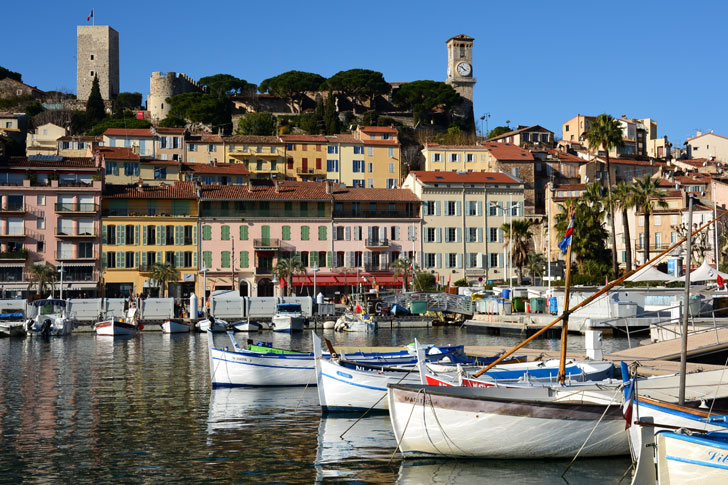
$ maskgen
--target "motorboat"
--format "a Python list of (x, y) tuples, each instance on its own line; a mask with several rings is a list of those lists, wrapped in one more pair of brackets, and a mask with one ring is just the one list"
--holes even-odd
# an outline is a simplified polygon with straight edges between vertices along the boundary
[(236, 332), (244, 332), (246, 333), (257, 332), (261, 330), (263, 326), (259, 323), (255, 322), (251, 322), (247, 320), (236, 322), (231, 324), (232, 329)]
[(367, 332), (376, 330), (377, 325), (375, 320), (369, 315), (365, 313), (361, 313), (345, 312), (342, 316), (338, 318), (334, 326), (334, 331), (347, 332)]
[(137, 308), (133, 307), (127, 311), (126, 317), (121, 318), (113, 317), (97, 322), (94, 326), (97, 336), (109, 336), (113, 337), (118, 336), (132, 336), (137, 334), (139, 330), (143, 329), (143, 325), (139, 324), (138, 319)]
[(36, 317), (26, 320), (26, 333), (30, 336), (61, 336), (70, 334), (78, 325), (77, 321), (69, 317), (67, 313), (67, 303), (65, 300), (48, 298), (34, 301), (32, 304), (36, 311)]
[(275, 314), (272, 318), (270, 328), (276, 332), (298, 332), (303, 330), (307, 322), (307, 319), (302, 312), (301, 304), (289, 303), (282, 303), (277, 305), (277, 309)]
[(202, 332), (206, 332), (209, 330), (216, 333), (221, 333), (227, 331), (229, 325), (227, 321), (213, 317), (211, 317), (198, 321), (195, 325), (196, 330)]
[(190, 333), (192, 326), (191, 324), (178, 319), (170, 319), (160, 324), (163, 333), (169, 334), (178, 333)]

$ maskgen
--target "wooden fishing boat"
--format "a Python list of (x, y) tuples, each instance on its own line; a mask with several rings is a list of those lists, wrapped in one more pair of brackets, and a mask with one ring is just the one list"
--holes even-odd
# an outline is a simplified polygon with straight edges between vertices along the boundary
[(176, 319), (172, 319), (161, 323), (162, 332), (167, 334), (180, 333), (188, 333), (191, 331), (192, 325), (189, 323)]
[(113, 337), (120, 336), (130, 336), (137, 335), (138, 331), (144, 327), (139, 325), (136, 308), (130, 308), (125, 318), (112, 317), (98, 322), (94, 326), (97, 336), (109, 336)]

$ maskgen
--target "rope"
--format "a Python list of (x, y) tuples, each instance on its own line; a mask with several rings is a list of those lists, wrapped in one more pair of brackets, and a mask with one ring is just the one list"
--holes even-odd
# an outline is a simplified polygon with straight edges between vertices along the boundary
[(618, 387), (610, 400), (601, 416), (597, 422), (594, 426), (584, 442), (579, 449), (576, 454), (562, 474), (561, 478), (565, 480), (564, 476), (569, 470), (578, 457), (581, 452), (601, 422), (614, 401), (614, 399), (620, 391)]
[[(466, 451), (459, 447), (448, 435), (439, 421), (439, 419), (437, 416), (434, 405), (431, 398), (430, 402), (430, 406), (432, 413), (439, 428), (442, 434), (445, 438), (447, 443), (448, 441), (465, 456), (469, 455)], [(440, 454), (444, 454), (435, 444), (430, 436), (428, 428), (425, 421), (425, 402), (423, 399), (423, 421), (426, 432), (429, 440), (432, 445)]]
[[(412, 405), (412, 408), (404, 429), (400, 438), (397, 443), (397, 445), (391, 456), (388, 462), (388, 466), (392, 461), (397, 451), (400, 447), (402, 440), (403, 439), (411, 419), (413, 413), (416, 406), (417, 398), (421, 392), (422, 393), (425, 394), (424, 387), (419, 389), (418, 389), (415, 401)], [(423, 396), (423, 408), (424, 406), (424, 402), (425, 396)]]
[(715, 390), (715, 394), (711, 403), (711, 405), (708, 412), (708, 418), (711, 416), (713, 409), (715, 401), (717, 398), (719, 390), (723, 380), (723, 376), (725, 375), (726, 366), (728, 366), (728, 356), (724, 365), (724, 369), (722, 371), (721, 378)]
[(303, 400), (303, 398), (310, 384), (312, 375), (315, 375), (315, 371), (311, 374), (309, 374), (309, 377), (307, 382), (299, 398), (295, 408), (293, 412), (297, 411), (300, 404)]

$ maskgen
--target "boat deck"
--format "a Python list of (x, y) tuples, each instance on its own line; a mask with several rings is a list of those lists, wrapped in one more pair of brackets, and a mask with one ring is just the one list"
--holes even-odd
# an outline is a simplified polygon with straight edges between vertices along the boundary
[[(647, 361), (656, 360), (674, 360), (680, 358), (682, 339), (676, 338), (612, 353), (610, 356), (615, 359)], [(697, 333), (689, 333), (687, 353), (688, 357), (701, 355), (711, 353), (722, 350), (728, 349), (728, 328), (707, 330)]]

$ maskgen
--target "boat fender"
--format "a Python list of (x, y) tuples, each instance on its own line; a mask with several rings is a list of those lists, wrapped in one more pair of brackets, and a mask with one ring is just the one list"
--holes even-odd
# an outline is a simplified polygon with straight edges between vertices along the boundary
[(144, 330), (144, 324), (142, 323), (139, 324), (139, 329), (142, 330)]

